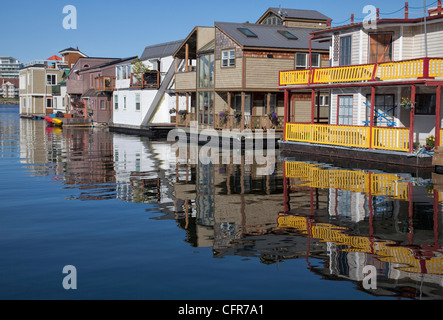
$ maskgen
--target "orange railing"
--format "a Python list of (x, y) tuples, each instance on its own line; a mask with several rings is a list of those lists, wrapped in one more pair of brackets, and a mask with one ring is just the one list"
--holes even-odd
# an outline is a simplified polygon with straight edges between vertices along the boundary
[(398, 80), (416, 78), (422, 78), (443, 77), (443, 58), (422, 58), (416, 59), (379, 63), (360, 65), (353, 65), (336, 67), (318, 68), (298, 70), (280, 71), (280, 86), (293, 85), (328, 84), (359, 82), (375, 81)]
[(95, 78), (94, 89), (98, 91), (104, 91), (108, 90), (110, 91), (115, 89), (115, 77), (113, 76), (100, 76), (102, 77), (97, 77)]

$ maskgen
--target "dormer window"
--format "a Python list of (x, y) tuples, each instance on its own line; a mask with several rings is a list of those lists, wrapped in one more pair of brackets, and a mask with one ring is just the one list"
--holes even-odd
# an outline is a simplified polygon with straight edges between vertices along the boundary
[(238, 28), (239, 31), (247, 37), (251, 37), (256, 38), (257, 36), (256, 34), (249, 29), (247, 28)]

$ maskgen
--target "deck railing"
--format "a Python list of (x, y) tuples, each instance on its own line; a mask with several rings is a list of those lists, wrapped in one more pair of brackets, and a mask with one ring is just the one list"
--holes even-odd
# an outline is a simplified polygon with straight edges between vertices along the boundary
[(101, 76), (95, 78), (94, 87), (95, 90), (98, 91), (113, 91), (115, 88), (115, 82), (116, 78), (113, 76)]
[(284, 127), (284, 116), (278, 116), (271, 120), (268, 116), (257, 116), (245, 115), (242, 117), (237, 117), (233, 115), (222, 115), (216, 114), (214, 120), (214, 129), (231, 129), (229, 130), (237, 129), (241, 129), (241, 123), (243, 117), (244, 125), (244, 129), (257, 130), (264, 130), (273, 129), (277, 131), (282, 131)]
[(416, 78), (424, 78), (443, 77), (443, 58), (422, 58), (416, 59), (388, 62), (360, 65), (354, 65), (334, 67), (306, 69), (298, 70), (280, 71), (280, 86), (293, 85), (326, 84), (330, 84), (358, 82), (398, 80)]
[(352, 126), (330, 125), (299, 123), (287, 123), (286, 128), (285, 141), (292, 141), (319, 144), (334, 145), (348, 147), (381, 149), (386, 150), (409, 152), (409, 128), (372, 127), (372, 139), (370, 139), (370, 127), (366, 126)]

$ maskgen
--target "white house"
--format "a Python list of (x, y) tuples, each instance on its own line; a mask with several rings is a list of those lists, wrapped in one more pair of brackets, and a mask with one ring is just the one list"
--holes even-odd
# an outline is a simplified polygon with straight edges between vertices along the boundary
[(113, 117), (110, 123), (110, 127), (115, 129), (119, 128), (134, 129), (148, 128), (153, 125), (159, 125), (170, 126), (176, 123), (171, 120), (170, 110), (177, 108), (177, 99), (173, 92), (174, 88), (174, 83), (175, 61), (172, 56), (182, 41), (175, 41), (146, 47), (139, 61), (150, 71), (134, 72), (136, 71), (133, 63), (123, 63), (116, 66), (116, 82), (113, 100)]

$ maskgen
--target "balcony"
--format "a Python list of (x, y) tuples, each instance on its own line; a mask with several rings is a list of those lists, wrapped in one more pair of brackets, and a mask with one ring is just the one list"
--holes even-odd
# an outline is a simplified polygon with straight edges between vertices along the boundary
[(61, 93), (60, 85), (56, 85), (51, 87), (52, 93), (52, 95), (60, 95)]
[(96, 77), (94, 80), (94, 89), (97, 91), (113, 91), (115, 88), (115, 77), (113, 76), (102, 76), (100, 77)]
[(380, 63), (371, 64), (321, 68), (298, 70), (280, 71), (279, 86), (299, 86), (322, 85), (328, 85), (358, 83), (382, 81), (402, 81), (414, 79), (432, 79), (436, 77), (443, 77), (443, 58), (422, 58), (417, 59)]
[(141, 89), (146, 88), (158, 89), (160, 86), (160, 73), (157, 71), (153, 71), (151, 72), (141, 72), (131, 73), (130, 82), (130, 87), (133, 88), (137, 88)]
[(197, 82), (197, 76), (196, 71), (189, 71), (187, 72), (177, 72), (175, 76), (175, 86), (176, 90), (192, 90), (190, 91), (196, 90), (197, 86), (196, 84)]

